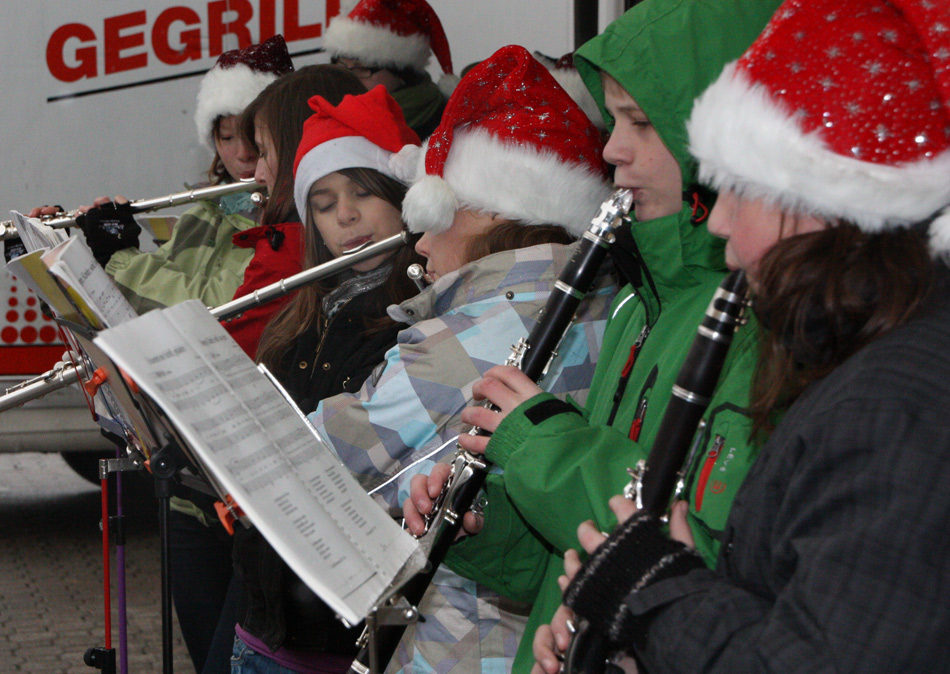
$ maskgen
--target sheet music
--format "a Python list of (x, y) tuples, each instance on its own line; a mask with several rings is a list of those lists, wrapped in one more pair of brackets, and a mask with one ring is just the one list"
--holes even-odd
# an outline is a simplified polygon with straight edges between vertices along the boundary
[(53, 310), (57, 316), (77, 323), (86, 324), (86, 319), (81, 317), (78, 309), (59, 284), (50, 274), (48, 269), (42, 260), (43, 250), (37, 250), (17, 257), (6, 264), (5, 270), (26, 286)]
[(17, 233), (29, 253), (30, 252), (51, 248), (66, 240), (68, 235), (65, 229), (55, 229), (44, 224), (37, 218), (30, 218), (16, 211), (11, 211), (11, 216), (16, 226)]
[(400, 528), (364, 491), (321, 441), (293, 404), (289, 403), (196, 299), (159, 311), (155, 311), (100, 334), (95, 342), (163, 408), (209, 471), (217, 478), (296, 574), (348, 622), (354, 624), (366, 616), (404, 565), (420, 569), (425, 561), (417, 541)]
[(77, 237), (72, 237), (46, 252), (42, 258), (52, 274), (61, 280), (82, 312), (98, 328), (115, 326), (138, 316), (134, 310), (93, 256), (92, 252), (83, 240)]

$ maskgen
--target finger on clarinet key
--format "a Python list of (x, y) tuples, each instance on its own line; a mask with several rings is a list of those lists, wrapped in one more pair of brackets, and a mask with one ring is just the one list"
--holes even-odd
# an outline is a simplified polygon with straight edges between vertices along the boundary
[(474, 454), (484, 454), (486, 450), (489, 440), (487, 436), (463, 434), (459, 436), (458, 441), (459, 446), (463, 449)]
[(621, 495), (612, 496), (608, 503), (611, 510), (617, 518), (618, 523), (623, 523), (637, 512), (637, 508), (634, 501)]
[(447, 464), (436, 464), (429, 475), (427, 481), (427, 490), (428, 496), (432, 499), (438, 498), (449, 478), (451, 467)]

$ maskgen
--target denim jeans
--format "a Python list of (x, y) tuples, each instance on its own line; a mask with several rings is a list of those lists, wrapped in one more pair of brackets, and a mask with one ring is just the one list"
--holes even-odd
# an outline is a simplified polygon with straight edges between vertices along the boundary
[(296, 672), (253, 650), (241, 638), (236, 635), (231, 660), (231, 674), (297, 674)]

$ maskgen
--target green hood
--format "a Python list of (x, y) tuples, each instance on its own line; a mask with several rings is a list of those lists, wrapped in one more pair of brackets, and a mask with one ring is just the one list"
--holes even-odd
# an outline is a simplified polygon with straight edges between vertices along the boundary
[(648, 116), (667, 147), (679, 163), (685, 186), (695, 182), (695, 163), (688, 151), (688, 139), (685, 126), (695, 100), (720, 73), (726, 64), (738, 58), (760, 33), (781, 2), (777, 0), (645, 0), (609, 25), (605, 32), (583, 45), (575, 54), (575, 63), (584, 82), (603, 113), (610, 130), (614, 122), (604, 107), (604, 97), (599, 71), (605, 71), (622, 85)]

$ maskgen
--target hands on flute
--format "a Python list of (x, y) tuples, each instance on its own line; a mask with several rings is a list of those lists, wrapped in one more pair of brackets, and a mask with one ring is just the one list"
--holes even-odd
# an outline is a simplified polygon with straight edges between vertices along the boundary
[[(81, 230), (97, 261), (104, 266), (116, 251), (138, 246), (138, 239), (141, 229), (135, 221), (129, 200), (118, 194), (114, 199), (102, 196), (94, 200), (93, 204), (80, 206), (77, 210), (76, 224)], [(31, 209), (27, 216), (32, 217), (55, 216), (63, 210), (59, 207), (45, 206)]]

